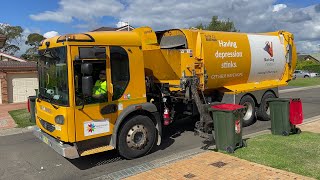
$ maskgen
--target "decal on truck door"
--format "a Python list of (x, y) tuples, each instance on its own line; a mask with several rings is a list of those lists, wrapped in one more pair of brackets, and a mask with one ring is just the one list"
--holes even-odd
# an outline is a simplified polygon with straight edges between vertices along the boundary
[(99, 134), (106, 133), (110, 131), (109, 119), (105, 119), (105, 120), (94, 121), (90, 121), (84, 122), (84, 134), (85, 136), (89, 136)]
[(280, 42), (279, 36), (256, 35), (248, 35), (250, 45), (251, 57), (251, 68), (249, 77), (248, 82), (258, 82), (266, 80), (275, 79), (279, 79), (282, 77), (285, 66), (285, 62), (286, 62), (284, 49)]

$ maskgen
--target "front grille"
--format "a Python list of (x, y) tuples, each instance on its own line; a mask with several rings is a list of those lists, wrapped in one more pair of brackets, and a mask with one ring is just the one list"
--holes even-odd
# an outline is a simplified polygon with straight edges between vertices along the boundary
[(53, 132), (55, 130), (55, 126), (52, 124), (46, 121), (44, 121), (44, 120), (39, 118), (41, 124), (44, 128), (50, 132)]

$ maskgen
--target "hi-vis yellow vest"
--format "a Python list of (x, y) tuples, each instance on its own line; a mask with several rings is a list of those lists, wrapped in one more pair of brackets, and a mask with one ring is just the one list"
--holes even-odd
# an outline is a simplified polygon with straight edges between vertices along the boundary
[(94, 87), (93, 92), (93, 94), (98, 95), (102, 94), (106, 94), (107, 92), (107, 86), (106, 81), (103, 81), (97, 80)]

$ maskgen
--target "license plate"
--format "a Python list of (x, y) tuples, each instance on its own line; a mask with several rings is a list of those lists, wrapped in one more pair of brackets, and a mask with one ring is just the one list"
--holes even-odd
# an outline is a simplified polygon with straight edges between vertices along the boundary
[(48, 138), (44, 136), (42, 136), (42, 141), (48, 145), (50, 145), (49, 142)]

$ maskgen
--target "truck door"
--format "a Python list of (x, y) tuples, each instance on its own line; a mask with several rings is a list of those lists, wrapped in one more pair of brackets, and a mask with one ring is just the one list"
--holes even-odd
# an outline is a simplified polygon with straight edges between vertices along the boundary
[[(73, 60), (74, 92), (75, 114), (75, 136), (77, 142), (108, 135), (111, 135), (114, 123), (113, 114), (117, 111), (117, 106), (112, 101), (112, 88), (110, 67), (109, 48), (104, 46), (82, 46), (84, 47), (75, 46), (71, 48), (71, 55)], [(84, 96), (82, 90), (82, 76), (91, 76), (93, 80), (92, 96)], [(81, 72), (81, 64), (88, 64), (92, 65), (92, 73), (86, 75)]]

